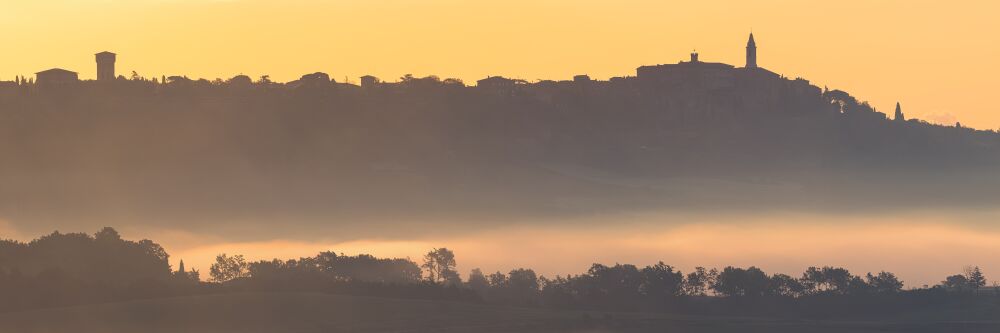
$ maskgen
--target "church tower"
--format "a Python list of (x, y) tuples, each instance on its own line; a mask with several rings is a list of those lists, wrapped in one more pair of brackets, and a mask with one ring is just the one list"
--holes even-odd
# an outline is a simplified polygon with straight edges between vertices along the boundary
[(746, 51), (746, 68), (757, 68), (756, 44), (752, 33), (751, 33), (747, 44)]
[(906, 121), (905, 116), (901, 109), (901, 106), (899, 102), (897, 102), (895, 110), (894, 119), (896, 121)]

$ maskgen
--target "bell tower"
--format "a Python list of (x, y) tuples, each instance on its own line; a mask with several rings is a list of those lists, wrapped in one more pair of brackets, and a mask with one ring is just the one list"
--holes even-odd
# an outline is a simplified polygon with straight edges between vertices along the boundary
[(747, 44), (746, 51), (746, 63), (745, 68), (758, 68), (757, 61), (757, 50), (756, 45), (753, 34), (752, 32), (749, 37), (749, 40)]

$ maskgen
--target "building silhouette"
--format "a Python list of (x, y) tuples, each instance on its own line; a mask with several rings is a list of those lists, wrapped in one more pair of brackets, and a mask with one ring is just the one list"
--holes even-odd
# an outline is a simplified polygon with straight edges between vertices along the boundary
[(512, 87), (516, 84), (514, 80), (499, 76), (490, 76), (486, 78), (477, 81), (477, 87), (482, 87), (491, 88), (493, 87), (504, 88)]
[(111, 81), (115, 79), (115, 70), (116, 54), (108, 51), (98, 53), (95, 55), (97, 64), (97, 77), (98, 81)]
[(905, 116), (901, 109), (901, 106), (899, 102), (897, 102), (895, 110), (894, 118), (892, 118), (896, 121), (906, 121)]
[(733, 66), (728, 64), (700, 61), (698, 52), (691, 52), (689, 62), (682, 61), (676, 64), (666, 64), (637, 67), (637, 76), (639, 81), (647, 85), (664, 87), (669, 91), (680, 91), (676, 88), (683, 86), (694, 87), (701, 89), (726, 89), (733, 88), (736, 83), (736, 73)]
[(36, 73), (36, 84), (40, 86), (56, 86), (69, 84), (77, 82), (79, 80), (78, 73), (58, 68), (54, 68)]
[(320, 87), (329, 85), (332, 82), (334, 82), (327, 73), (319, 72), (302, 75), (300, 79), (286, 83), (287, 86), (294, 87)]
[(709, 121), (738, 115), (794, 113), (810, 109), (825, 109), (829, 106), (815, 101), (822, 101), (822, 90), (803, 79), (789, 79), (757, 65), (755, 38), (751, 33), (746, 48), (746, 66), (740, 68), (724, 63), (706, 61), (700, 58), (698, 52), (691, 52), (689, 61), (681, 61), (675, 64), (664, 64), (638, 67), (636, 71), (636, 84), (640, 95), (649, 96), (660, 109), (676, 110), (676, 121), (683, 122), (698, 119)]
[(491, 76), (477, 81), (476, 87), (480, 89), (494, 93), (501, 96), (509, 96), (513, 94), (516, 86), (516, 82), (515, 80), (499, 76)]
[(301, 77), (299, 81), (303, 83), (310, 84), (327, 84), (331, 82), (330, 76), (326, 73), (320, 72), (315, 72), (317, 73), (306, 74)]
[(754, 38), (753, 33), (751, 33), (747, 44), (746, 51), (746, 63), (745, 68), (758, 68), (757, 61), (757, 56), (756, 52), (757, 52), (756, 44)]
[(365, 76), (360, 77), (361, 87), (365, 89), (369, 89), (373, 88), (377, 86), (380, 80), (376, 77), (371, 75), (365, 75)]

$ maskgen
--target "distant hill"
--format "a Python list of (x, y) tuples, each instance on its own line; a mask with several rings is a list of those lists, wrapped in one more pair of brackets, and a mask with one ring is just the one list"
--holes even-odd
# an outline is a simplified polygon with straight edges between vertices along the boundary
[(864, 321), (816, 321), (729, 317), (697, 317), (691, 316), (565, 311), (480, 305), (460, 303), (356, 297), (318, 294), (233, 294), (176, 298), (0, 314), (0, 331), (26, 333), (102, 333), (163, 332), (209, 333), (236, 332), (244, 333), (381, 332), (573, 332), (675, 332), (698, 333), (761, 332), (785, 333), (800, 332), (832, 333), (921, 332), (997, 332), (1000, 324), (991, 314), (964, 314), (957, 320), (934, 315), (882, 322)]
[(493, 76), (471, 87), (457, 80), (406, 76), (395, 82), (366, 81), (366, 86), (338, 83), (320, 72), (286, 84), (244, 77), (213, 81), (171, 77), (162, 82), (138, 78), (47, 87), (23, 83), (0, 88), (0, 215), (15, 221), (91, 220), (94, 229), (110, 219), (196, 226), (206, 221), (254, 221), (262, 218), (303, 221), (420, 219), (426, 220), (563, 216), (620, 211), (760, 209), (850, 211), (903, 209), (914, 207), (988, 207), (1000, 199), (1000, 181), (995, 172), (1000, 166), (1000, 135), (994, 132), (906, 119), (902, 109), (892, 119), (844, 91), (820, 88), (803, 79), (790, 79), (761, 68), (739, 68), (695, 59), (675, 64), (640, 67), (635, 76), (596, 81), (582, 76), (573, 81), (526, 82)]

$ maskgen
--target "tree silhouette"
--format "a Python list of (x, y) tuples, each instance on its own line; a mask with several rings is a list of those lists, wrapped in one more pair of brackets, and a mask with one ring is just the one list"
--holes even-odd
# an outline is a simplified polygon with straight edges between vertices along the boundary
[(246, 261), (243, 255), (228, 256), (228, 255), (224, 253), (217, 256), (215, 263), (211, 264), (210, 271), (211, 280), (215, 282), (227, 282), (238, 279), (249, 277), (249, 265)]
[(714, 269), (710, 270), (707, 270), (703, 267), (696, 267), (694, 271), (688, 274), (685, 281), (684, 290), (686, 295), (705, 296), (707, 292), (714, 283), (718, 275), (718, 271)]
[(866, 282), (875, 293), (885, 294), (896, 293), (902, 290), (904, 283), (897, 278), (893, 273), (883, 271), (875, 275), (869, 272), (866, 276)]
[(94, 235), (95, 240), (99, 242), (104, 242), (109, 243), (120, 242), (121, 238), (120, 234), (114, 229), (110, 227), (104, 227)]
[(498, 271), (489, 275), (487, 278), (489, 282), (490, 287), (498, 289), (502, 288), (506, 288), (508, 284), (508, 280), (507, 275), (503, 273)]
[(856, 281), (848, 270), (841, 268), (827, 266), (820, 268), (810, 267), (803, 274), (802, 280), (807, 289), (811, 292), (816, 293), (824, 293), (845, 294), (849, 292), (852, 281)]
[(179, 281), (185, 284), (189, 284), (196, 283), (200, 282), (200, 272), (195, 269), (187, 270), (183, 260), (181, 260), (178, 266), (178, 270), (174, 272), (174, 277)]
[(467, 287), (481, 294), (481, 295), (486, 293), (490, 286), (490, 282), (487, 278), (479, 268), (475, 268), (469, 273), (468, 280), (466, 284)]
[(458, 273), (455, 270), (456, 262), (454, 253), (446, 248), (436, 248), (428, 252), (424, 257), (424, 263), (422, 266), (427, 273), (427, 279), (432, 282), (452, 285), (460, 282)]
[(768, 289), (771, 295), (790, 297), (797, 297), (805, 294), (806, 288), (801, 281), (785, 274), (774, 274), (770, 279)]
[(750, 296), (754, 297), (767, 295), (771, 282), (768, 275), (758, 268), (752, 267), (745, 269), (730, 266), (723, 269), (719, 274), (712, 288), (717, 294), (731, 297), (738, 296)]
[(965, 275), (958, 274), (956, 275), (948, 276), (945, 280), (941, 282), (941, 285), (946, 288), (954, 290), (963, 291), (968, 290), (971, 284), (968, 279)]
[(970, 288), (976, 289), (985, 287), (987, 282), (985, 277), (978, 266), (970, 266), (965, 268), (965, 275), (968, 281)]
[(514, 303), (519, 304), (534, 304), (540, 287), (539, 279), (535, 272), (530, 269), (519, 268), (509, 271), (503, 292), (507, 294), (504, 298), (508, 299)]
[(642, 278), (642, 282), (639, 287), (641, 292), (645, 295), (655, 298), (664, 299), (679, 296), (684, 292), (684, 276), (679, 270), (675, 270), (672, 266), (660, 262), (655, 265), (646, 267), (641, 270)]

